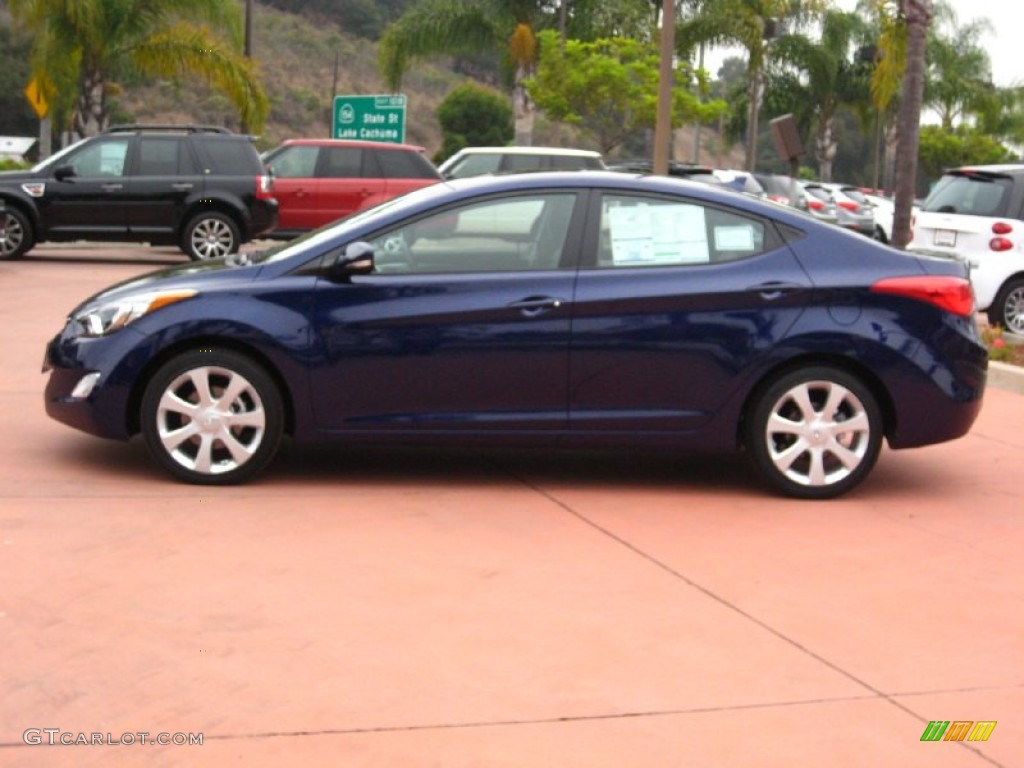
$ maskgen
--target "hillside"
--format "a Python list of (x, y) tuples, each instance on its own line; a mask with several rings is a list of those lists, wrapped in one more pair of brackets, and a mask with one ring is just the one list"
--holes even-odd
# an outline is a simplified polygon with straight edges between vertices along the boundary
[[(388, 92), (377, 71), (377, 47), (374, 42), (347, 33), (341, 26), (328, 20), (311, 21), (305, 17), (284, 12), (256, 2), (253, 17), (253, 55), (258, 64), (273, 107), (259, 140), (260, 149), (270, 148), (286, 138), (330, 136), (333, 94), (371, 94)], [(239, 123), (227, 100), (199, 80), (183, 80), (127, 84), (114, 98), (113, 122), (208, 123), (239, 129)], [(442, 58), (416, 64), (403, 81), (402, 90), (408, 97), (406, 142), (423, 145), (431, 156), (441, 146), (441, 133), (436, 116), (437, 105), (467, 76), (459, 74)], [(593, 148), (563, 127), (552, 125), (538, 115), (534, 140), (536, 144), (561, 144)], [(738, 168), (743, 156), (735, 150), (722, 156), (713, 149), (718, 143), (714, 130), (702, 128), (703, 162)], [(677, 132), (675, 159), (687, 161), (692, 159), (692, 128)], [(26, 72), (10, 74), (12, 83), (28, 82), (28, 62), (22, 62)], [(0, 27), (9, 25), (4, 2), (0, 0)], [(20, 108), (31, 115), (26, 105), (16, 99)]]

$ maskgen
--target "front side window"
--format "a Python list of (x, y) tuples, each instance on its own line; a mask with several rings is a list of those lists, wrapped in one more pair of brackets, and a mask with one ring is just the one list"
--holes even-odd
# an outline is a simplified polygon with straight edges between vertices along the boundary
[(296, 145), (285, 148), (268, 162), (274, 175), (279, 178), (310, 178), (314, 177), (319, 148), (315, 146)]
[(553, 270), (561, 266), (576, 196), (568, 191), (544, 194), (497, 198), (447, 210), (385, 232), (372, 239), (378, 273), (462, 273), (508, 271)]
[(82, 177), (119, 177), (124, 175), (130, 139), (119, 139), (94, 142), (77, 153), (70, 159), (69, 163), (74, 169), (77, 176)]
[(688, 202), (620, 195), (605, 195), (602, 200), (598, 257), (598, 268), (617, 268), (697, 265), (736, 260), (764, 251), (765, 243), (765, 224), (761, 221), (730, 211)]
[(335, 147), (324, 148), (325, 157), (322, 161), (320, 175), (325, 178), (358, 178), (363, 177), (364, 149), (356, 147)]

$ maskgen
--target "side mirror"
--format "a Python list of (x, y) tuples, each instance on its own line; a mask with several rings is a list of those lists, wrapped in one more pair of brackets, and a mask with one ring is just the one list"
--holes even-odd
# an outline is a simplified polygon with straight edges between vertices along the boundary
[(61, 165), (55, 169), (54, 174), (55, 181), (64, 181), (76, 177), (77, 175), (74, 167), (70, 165)]
[(341, 282), (348, 282), (352, 276), (371, 274), (375, 268), (374, 248), (368, 243), (361, 240), (348, 245), (343, 251), (339, 253), (329, 268), (328, 276), (332, 281)]

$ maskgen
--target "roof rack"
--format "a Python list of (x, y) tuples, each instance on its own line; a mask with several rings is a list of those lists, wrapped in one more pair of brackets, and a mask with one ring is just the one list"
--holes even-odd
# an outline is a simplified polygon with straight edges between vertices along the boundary
[(117, 124), (109, 127), (104, 133), (113, 133), (139, 131), (173, 131), (189, 133), (210, 133), (231, 134), (232, 131), (222, 126), (194, 124)]

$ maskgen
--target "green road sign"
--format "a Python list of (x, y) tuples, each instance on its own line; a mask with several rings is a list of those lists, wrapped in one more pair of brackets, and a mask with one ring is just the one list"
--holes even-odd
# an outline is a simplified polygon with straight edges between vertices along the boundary
[(352, 139), (398, 143), (404, 143), (405, 135), (406, 96), (402, 94), (385, 95), (335, 96), (332, 137), (342, 139)]

